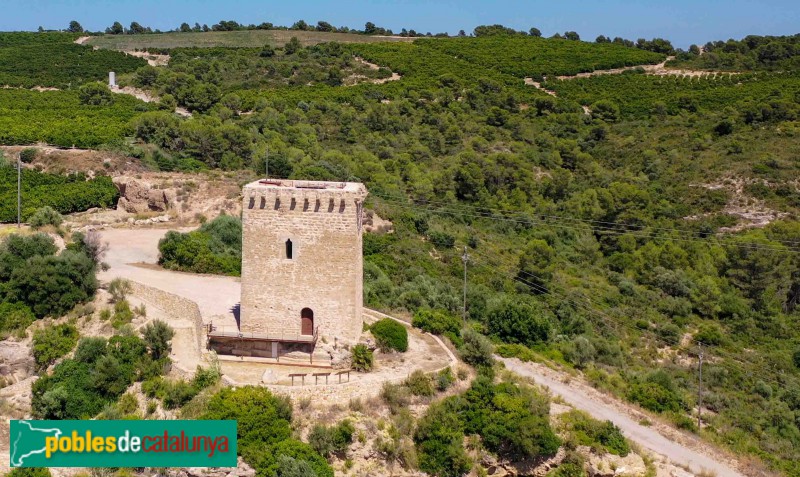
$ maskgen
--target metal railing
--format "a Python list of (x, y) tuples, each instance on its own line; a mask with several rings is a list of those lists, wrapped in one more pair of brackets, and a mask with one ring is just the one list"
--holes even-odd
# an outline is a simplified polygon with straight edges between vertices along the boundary
[(210, 322), (207, 326), (207, 337), (232, 338), (244, 340), (267, 341), (292, 342), (301, 343), (316, 343), (319, 335), (319, 325), (314, 328), (312, 335), (305, 335), (297, 333), (268, 333), (242, 332), (237, 326), (217, 326)]

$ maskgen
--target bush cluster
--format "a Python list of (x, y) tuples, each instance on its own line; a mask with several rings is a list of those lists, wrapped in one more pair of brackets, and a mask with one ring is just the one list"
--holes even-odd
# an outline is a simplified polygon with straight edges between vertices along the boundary
[(490, 378), (480, 377), (473, 382), (470, 389), (461, 396), (453, 396), (432, 405), (420, 420), (414, 433), (414, 441), (418, 451), (420, 469), (433, 475), (448, 476), (461, 476), (472, 466), (463, 447), (464, 435), (479, 435), (487, 449), (504, 458), (514, 460), (555, 455), (560, 445), (560, 441), (551, 428), (549, 422), (549, 403), (546, 397), (536, 393), (530, 388), (525, 388), (509, 383), (493, 384)]
[(231, 216), (221, 215), (213, 220), (202, 225), (198, 230), (186, 233), (181, 233), (173, 231), (168, 232), (164, 238), (159, 241), (159, 263), (167, 269), (178, 270), (199, 273), (210, 273), (230, 275), (241, 275), (241, 246), (242, 227), (241, 220)]
[[(204, 389), (217, 383), (221, 376), (220, 371), (215, 368), (203, 368), (198, 366), (194, 376), (189, 382), (183, 379), (173, 380), (166, 379), (159, 376), (154, 377), (142, 383), (142, 392), (148, 397), (161, 399), (165, 409), (174, 409), (182, 407), (196, 396)], [(155, 345), (151, 342), (150, 349), (152, 355), (159, 345)], [(154, 338), (151, 333), (150, 339)]]
[(257, 475), (271, 476), (276, 475), (296, 475), (287, 473), (301, 469), (305, 472), (298, 475), (314, 475), (318, 477), (333, 477), (333, 471), (324, 458), (310, 446), (293, 438), (291, 428), (292, 410), (290, 402), (286, 399), (275, 396), (263, 387), (245, 386), (234, 389), (225, 387), (211, 398), (201, 419), (218, 420), (237, 420), (238, 452), (246, 462), (256, 469)]
[(330, 427), (318, 424), (313, 427), (308, 437), (309, 445), (321, 455), (327, 458), (334, 454), (343, 455), (348, 447), (353, 441), (354, 427), (350, 421), (344, 420), (336, 425)]
[(378, 346), (382, 351), (394, 351), (405, 352), (408, 348), (408, 332), (406, 327), (392, 319), (388, 318), (384, 318), (370, 326), (370, 331), (375, 338)]
[(371, 370), (373, 366), (373, 353), (365, 344), (356, 344), (351, 351), (351, 365), (354, 370), (364, 372)]
[(143, 339), (134, 335), (116, 335), (107, 340), (101, 337), (83, 338), (78, 344), (73, 358), (65, 359), (54, 367), (52, 374), (43, 376), (34, 383), (32, 390), (32, 412), (37, 418), (48, 419), (83, 419), (92, 418), (123, 394), (133, 382), (150, 379), (161, 374), (168, 362), (167, 358), (154, 359), (152, 353), (148, 353), (148, 343)]
[(37, 365), (41, 368), (45, 368), (72, 350), (78, 342), (79, 337), (79, 333), (77, 329), (74, 325), (65, 323), (39, 329), (33, 334), (33, 355)]
[(53, 239), (43, 234), (24, 236), (13, 234), (0, 243), (0, 281), (3, 285), (0, 289), (0, 302), (11, 303), (16, 315), (10, 322), (22, 324), (28, 308), (38, 319), (47, 316), (60, 317), (69, 311), (76, 305), (87, 301), (94, 296), (97, 286), (95, 275), (96, 264), (83, 253), (72, 250), (65, 250), (55, 256), (56, 249)]
[(622, 434), (619, 428), (610, 421), (597, 421), (581, 411), (572, 411), (561, 416), (560, 420), (577, 444), (589, 446), (600, 446), (604, 451), (624, 457), (630, 453), (630, 445)]

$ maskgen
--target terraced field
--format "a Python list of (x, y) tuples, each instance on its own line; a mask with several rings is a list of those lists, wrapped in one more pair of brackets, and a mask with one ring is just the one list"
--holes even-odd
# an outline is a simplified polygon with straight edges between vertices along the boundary
[(282, 46), (293, 37), (297, 37), (303, 46), (335, 41), (345, 43), (404, 42), (413, 41), (415, 38), (361, 35), (348, 33), (339, 33), (286, 30), (249, 30), (245, 31), (170, 33), (139, 35), (105, 35), (91, 38), (85, 43), (99, 48), (129, 51), (138, 49), (159, 48), (202, 47), (260, 47), (268, 44), (277, 47)]

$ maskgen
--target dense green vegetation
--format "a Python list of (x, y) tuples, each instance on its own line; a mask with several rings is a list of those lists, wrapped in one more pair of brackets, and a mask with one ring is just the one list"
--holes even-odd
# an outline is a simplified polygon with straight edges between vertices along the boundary
[(130, 384), (160, 375), (169, 361), (168, 357), (156, 357), (147, 341), (135, 335), (126, 333), (113, 336), (109, 339), (100, 337), (82, 338), (72, 358), (65, 359), (55, 366), (52, 373), (44, 375), (33, 384), (32, 411), (35, 417), (42, 419), (86, 419), (94, 417), (126, 391)]
[(713, 113), (723, 110), (731, 120), (747, 123), (778, 122), (795, 120), (800, 112), (797, 97), (800, 92), (800, 77), (795, 73), (766, 73), (735, 75), (722, 75), (712, 79), (707, 78), (657, 77), (633, 72), (620, 75), (607, 75), (590, 78), (548, 81), (543, 86), (557, 92), (560, 96), (591, 107), (599, 101), (609, 101), (618, 106), (624, 118), (676, 115), (682, 113)]
[(77, 328), (73, 325), (65, 323), (36, 330), (33, 336), (33, 355), (37, 365), (41, 368), (45, 368), (72, 350), (78, 342), (79, 336)]
[(92, 105), (82, 104), (77, 91), (36, 91), (9, 89), (0, 89), (0, 143), (7, 145), (23, 145), (41, 142), (62, 147), (95, 147), (106, 143), (119, 142), (131, 132), (128, 121), (150, 107), (145, 103), (128, 95), (114, 95), (112, 105)]
[[(352, 53), (341, 43), (325, 43), (318, 46), (290, 49), (291, 44), (278, 51), (270, 46), (255, 48), (182, 48), (170, 50), (170, 70), (176, 75), (162, 74), (156, 68), (148, 67), (137, 73), (136, 82), (142, 86), (154, 79), (156, 88), (163, 93), (172, 94), (180, 101), (180, 93), (176, 91), (181, 83), (191, 82), (191, 78), (199, 76), (201, 81), (217, 83), (225, 91), (256, 88), (272, 88), (284, 86), (299, 86), (321, 84), (337, 86), (373, 79), (389, 77), (392, 73), (387, 70), (372, 69), (354, 59)], [(228, 106), (235, 110), (240, 109), (227, 102)]]
[(97, 264), (83, 251), (71, 247), (57, 255), (53, 239), (43, 234), (24, 236), (14, 234), (7, 237), (0, 245), (0, 303), (7, 303), (6, 325), (15, 329), (30, 322), (26, 317), (31, 313), (38, 318), (48, 316), (59, 317), (67, 313), (76, 305), (87, 301), (94, 296), (97, 286), (95, 271)]
[(480, 435), (485, 448), (501, 457), (516, 461), (527, 458), (548, 457), (554, 455), (560, 446), (560, 441), (551, 428), (549, 422), (549, 403), (546, 397), (538, 394), (530, 388), (510, 383), (493, 384), (491, 378), (483, 376), (476, 379), (466, 393), (445, 399), (432, 405), (418, 423), (413, 437), (418, 451), (420, 469), (430, 474), (440, 476), (460, 476), (472, 468), (462, 444), (465, 435)]
[(555, 40), (521, 36), (508, 37), (502, 36), (491, 36), (487, 37), (448, 39), (431, 39), (415, 40), (414, 45), (423, 51), (427, 49), (432, 49), (486, 68), (491, 68), (518, 77), (534, 77), (538, 78), (551, 75), (574, 75), (579, 73), (627, 66), (658, 63), (664, 59), (664, 55), (643, 50), (610, 43), (592, 44), (577, 41)]
[(101, 48), (130, 51), (135, 50), (156, 50), (189, 47), (204, 47), (253, 48), (268, 45), (280, 48), (294, 36), (305, 46), (328, 42), (354, 43), (367, 42), (409, 41), (405, 39), (396, 39), (376, 38), (371, 36), (354, 34), (308, 31), (268, 30), (241, 30), (233, 31), (185, 32), (141, 35), (108, 35), (92, 37), (86, 44)]
[(159, 264), (169, 269), (187, 271), (199, 273), (212, 273), (232, 275), (237, 275), (241, 274), (242, 234), (242, 226), (240, 218), (222, 215), (202, 225), (198, 230), (186, 233), (169, 231), (164, 238), (159, 241)]
[(80, 35), (69, 33), (0, 33), (0, 85), (29, 88), (36, 86), (43, 87), (55, 87), (61, 89), (73, 89), (88, 81), (105, 81), (110, 71), (121, 73), (131, 72), (147, 63), (143, 59), (108, 50), (94, 50), (91, 46), (75, 44), (74, 40)]
[(673, 61), (669, 65), (692, 68), (734, 71), (754, 70), (795, 71), (800, 67), (800, 34), (789, 36), (764, 36), (750, 35), (740, 40), (716, 41), (705, 43), (702, 55), (698, 46), (692, 45), (689, 52), (683, 52)]
[[(21, 217), (23, 221), (29, 220), (41, 207), (49, 207), (62, 214), (84, 211), (94, 207), (109, 207), (116, 203), (119, 193), (108, 176), (99, 176), (89, 180), (84, 174), (60, 175), (43, 173), (30, 169), (23, 169), (21, 183)], [(14, 222), (17, 218), (17, 168), (0, 165), (0, 222)]]
[(288, 400), (273, 395), (263, 387), (246, 386), (234, 389), (226, 388), (220, 391), (211, 398), (202, 419), (221, 420), (236, 420), (238, 437), (237, 449), (239, 453), (255, 470), (258, 477), (273, 477), (285, 475), (288, 469), (295, 469), (299, 466), (311, 470), (299, 475), (315, 475), (319, 477), (333, 477), (333, 471), (324, 458), (311, 446), (293, 438), (290, 425), (292, 420), (292, 408)]

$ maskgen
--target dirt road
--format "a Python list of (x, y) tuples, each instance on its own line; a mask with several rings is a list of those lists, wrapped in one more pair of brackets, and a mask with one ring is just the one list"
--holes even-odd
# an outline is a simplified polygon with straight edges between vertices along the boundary
[(116, 277), (127, 278), (190, 299), (198, 304), (204, 321), (217, 316), (223, 316), (231, 322), (220, 324), (235, 325), (232, 309), (240, 300), (240, 279), (232, 277), (190, 274), (163, 270), (152, 266), (158, 261), (158, 242), (166, 233), (168, 229), (132, 229), (110, 229), (101, 231), (101, 237), (110, 244), (104, 261), (111, 267), (98, 275), (101, 280), (108, 281)]
[(676, 442), (675, 436), (666, 437), (652, 427), (643, 426), (637, 422), (623, 409), (623, 405), (591, 388), (574, 382), (563, 382), (557, 373), (536, 363), (524, 363), (517, 359), (497, 358), (505, 363), (506, 368), (522, 376), (534, 379), (536, 383), (549, 388), (554, 395), (559, 396), (570, 405), (586, 412), (596, 419), (612, 421), (621, 429), (627, 438), (652, 452), (663, 456), (677, 465), (689, 469), (694, 473), (709, 472), (720, 477), (745, 477), (742, 473), (735, 471), (734, 467), (724, 461), (724, 457), (712, 457), (697, 449), (707, 446), (695, 438), (682, 435), (682, 442)]

